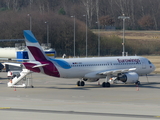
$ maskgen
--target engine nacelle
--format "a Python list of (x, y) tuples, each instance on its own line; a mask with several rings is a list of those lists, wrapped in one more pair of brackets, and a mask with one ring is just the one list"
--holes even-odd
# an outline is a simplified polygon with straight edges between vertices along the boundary
[(139, 79), (139, 75), (137, 73), (133, 72), (128, 72), (130, 73), (123, 73), (119, 75), (118, 74), (117, 80), (121, 81), (125, 83), (136, 83)]
[(91, 82), (96, 82), (100, 79), (90, 79), (92, 78), (89, 79), (83, 78), (84, 81)]

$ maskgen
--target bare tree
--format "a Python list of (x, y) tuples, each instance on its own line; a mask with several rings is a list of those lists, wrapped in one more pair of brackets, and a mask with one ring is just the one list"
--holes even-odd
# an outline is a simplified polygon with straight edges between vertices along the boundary
[(96, 0), (96, 9), (97, 21), (98, 23), (99, 17), (99, 0)]
[(30, 9), (32, 9), (33, 0), (30, 0), (29, 3)]
[(148, 2), (150, 2), (151, 8), (151, 14), (153, 18), (154, 22), (154, 24), (156, 31), (158, 28), (157, 19), (156, 18), (159, 6), (160, 5), (157, 6), (158, 1), (156, 0), (155, 1), (151, 0)]
[(10, 9), (11, 0), (5, 0), (5, 2), (8, 10), (9, 9)]
[(99, 18), (100, 24), (104, 26), (104, 27), (108, 25), (113, 25), (115, 23), (113, 19), (113, 18), (108, 15), (107, 16), (103, 16)]
[(143, 16), (138, 22), (141, 27), (148, 30), (153, 29), (154, 22), (153, 18), (149, 15), (145, 15), (147, 16)]
[(94, 11), (95, 5), (95, 1), (93, 0), (82, 0), (83, 5), (85, 6), (88, 19), (89, 27), (93, 26), (92, 25), (92, 19)]

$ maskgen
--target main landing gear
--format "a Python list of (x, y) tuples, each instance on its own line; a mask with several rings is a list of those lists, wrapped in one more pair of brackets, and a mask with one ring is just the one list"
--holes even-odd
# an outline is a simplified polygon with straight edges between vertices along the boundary
[(102, 87), (110, 87), (110, 83), (108, 82), (111, 77), (110, 73), (109, 75), (106, 76), (106, 78), (105, 82), (102, 83)]
[(140, 81), (138, 81), (134, 84), (139, 85), (140, 85)]
[(85, 82), (83, 81), (78, 81), (77, 84), (77, 86), (84, 86), (85, 84)]
[[(77, 86), (85, 86), (85, 82), (81, 80), (77, 82)], [(110, 87), (110, 83), (108, 82), (103, 82), (102, 85), (102, 87)]]
[(103, 82), (102, 85), (102, 87), (110, 87), (110, 83), (108, 82)]

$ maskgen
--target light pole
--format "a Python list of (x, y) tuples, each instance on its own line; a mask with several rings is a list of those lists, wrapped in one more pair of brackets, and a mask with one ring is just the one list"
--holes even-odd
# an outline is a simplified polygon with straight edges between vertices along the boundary
[(32, 19), (31, 14), (28, 14), (28, 15), (30, 18), (30, 32), (32, 29)]
[(71, 16), (73, 19), (74, 17), (74, 58), (75, 56), (75, 16)]
[(87, 15), (82, 15), (85, 16), (86, 16), (86, 58), (88, 56), (87, 51), (88, 53), (88, 47), (87, 34)]
[(49, 26), (47, 20), (45, 23), (47, 26), (47, 47), (49, 47)]
[(98, 25), (98, 58), (100, 55), (100, 22), (99, 21), (95, 23), (99, 24)]
[(122, 19), (123, 21), (123, 41), (122, 46), (123, 44), (123, 49), (122, 56), (126, 55), (125, 54), (125, 19), (130, 19), (130, 17), (125, 16), (125, 14), (123, 14), (123, 15), (118, 17), (118, 19)]

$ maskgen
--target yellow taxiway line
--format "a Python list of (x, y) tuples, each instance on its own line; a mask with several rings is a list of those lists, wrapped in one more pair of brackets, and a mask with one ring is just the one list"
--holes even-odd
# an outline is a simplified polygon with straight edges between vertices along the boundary
[(0, 107), (0, 109), (11, 109), (11, 107)]

